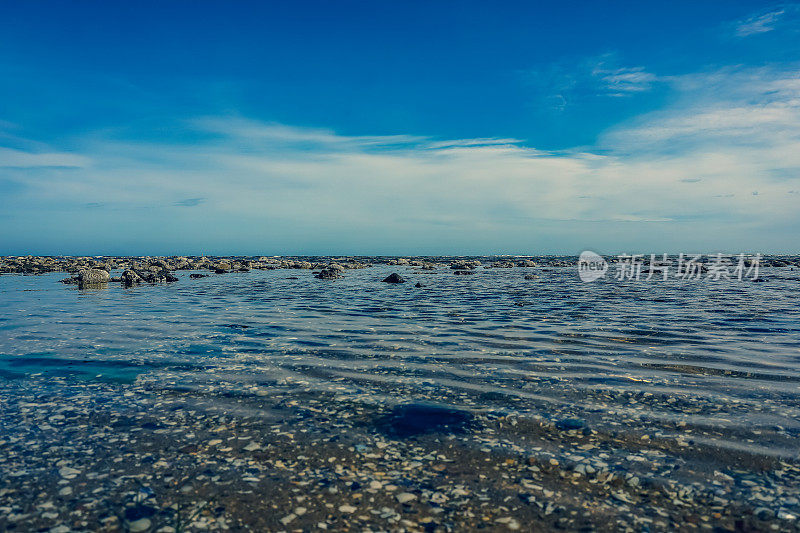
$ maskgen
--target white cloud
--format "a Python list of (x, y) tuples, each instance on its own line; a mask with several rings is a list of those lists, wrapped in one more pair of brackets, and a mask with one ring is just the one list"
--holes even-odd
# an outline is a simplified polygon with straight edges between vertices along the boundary
[(538, 150), (514, 139), (432, 139), (413, 135), (347, 136), (328, 130), (263, 123), (238, 117), (201, 118), (191, 122), (202, 140), (189, 143), (156, 143), (85, 140), (80, 154), (32, 153), (3, 149), (0, 158), (18, 162), (14, 166), (78, 166), (83, 170), (60, 175), (17, 169), (5, 175), (27, 185), (16, 201), (28, 213), (70, 205), (103, 204), (92, 211), (92, 220), (104, 217), (111, 232), (130, 231), (140, 209), (162, 210), (161, 219), (187, 220), (244, 239), (291, 237), (286, 246), (329, 231), (356, 236), (366, 246), (395, 238), (435, 246), (458, 241), (463, 246), (482, 241), (482, 251), (508, 250), (514, 243), (580, 246), (590, 240), (627, 245), (653, 241), (652, 228), (716, 248), (720, 238), (758, 240), (758, 228), (773, 228), (771, 236), (795, 234), (800, 223), (796, 194), (800, 179), (800, 83), (794, 71), (729, 69), (668, 80), (683, 97), (670, 107), (608, 131), (594, 148), (553, 152)]
[(32, 152), (9, 148), (0, 147), (0, 167), (18, 167), (22, 168), (43, 167), (85, 167), (89, 165), (89, 158), (79, 155), (61, 152)]
[(774, 30), (777, 23), (783, 16), (786, 12), (785, 9), (779, 9), (770, 12), (751, 17), (736, 24), (736, 35), (740, 37), (744, 37), (767, 32)]
[(601, 80), (605, 93), (611, 96), (625, 96), (650, 90), (657, 77), (653, 74), (645, 71), (643, 67), (621, 68), (614, 68), (608, 69), (602, 63), (594, 69), (593, 74)]

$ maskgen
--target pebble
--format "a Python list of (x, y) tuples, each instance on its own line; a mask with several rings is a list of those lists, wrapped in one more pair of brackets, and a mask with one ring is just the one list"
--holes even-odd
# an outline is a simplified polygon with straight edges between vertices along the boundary
[(405, 492), (398, 494), (395, 496), (398, 502), (402, 504), (404, 504), (412, 501), (417, 499), (417, 495), (410, 493)]
[(152, 524), (151, 520), (147, 518), (142, 518), (137, 520), (133, 521), (128, 524), (128, 530), (132, 533), (138, 533), (146, 531), (151, 528)]
[(69, 467), (64, 467), (60, 468), (59, 472), (60, 476), (64, 478), (69, 479), (76, 477), (82, 471)]

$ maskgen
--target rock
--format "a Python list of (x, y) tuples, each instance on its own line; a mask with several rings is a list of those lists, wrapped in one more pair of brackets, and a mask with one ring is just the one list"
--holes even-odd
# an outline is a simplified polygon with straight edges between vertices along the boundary
[(226, 274), (227, 272), (227, 270), (218, 268), (217, 267), (214, 271), (215, 274)]
[(469, 424), (473, 421), (474, 417), (470, 412), (458, 409), (425, 403), (414, 403), (396, 406), (389, 415), (377, 424), (387, 433), (396, 437), (407, 437), (426, 433), (441, 432), (460, 433), (465, 431)]
[(59, 474), (61, 477), (69, 479), (74, 477), (81, 473), (81, 471), (70, 467), (65, 466), (59, 469)]
[(764, 521), (772, 519), (775, 515), (771, 509), (764, 507), (759, 507), (754, 510), (754, 515), (760, 520)]
[(457, 275), (470, 275), (475, 273), (474, 271), (470, 270), (454, 270), (454, 274)]
[(556, 428), (563, 431), (584, 429), (583, 428), (587, 426), (585, 421), (578, 419), (564, 419), (559, 421), (555, 423)]
[(407, 281), (397, 273), (393, 273), (381, 281), (388, 283), (398, 284), (399, 283), (404, 283)]
[(419, 282), (415, 284), (415, 287), (420, 288), (425, 286)]
[[(461, 269), (472, 269), (476, 268), (477, 265), (473, 262), (462, 261), (458, 261), (450, 265), (450, 268), (454, 270)], [(480, 264), (479, 261), (478, 264)]]
[(345, 505), (342, 505), (338, 508), (340, 512), (348, 514), (350, 514), (356, 511), (358, 509), (357, 508), (347, 504), (343, 504)]
[(60, 280), (61, 283), (68, 284), (78, 284), (78, 278), (76, 277), (71, 277), (67, 278)]
[(539, 279), (539, 276), (534, 274), (527, 274), (529, 275), (525, 275), (524, 278), (526, 280), (532, 280)]
[(150, 519), (146, 518), (142, 518), (128, 523), (128, 531), (134, 533), (138, 533), (146, 531), (150, 529), (152, 524)]
[(79, 272), (78, 277), (78, 284), (81, 288), (85, 287), (100, 286), (107, 284), (110, 280), (110, 276), (109, 272), (99, 269), (84, 269)]
[(414, 494), (406, 492), (402, 493), (400, 493), (395, 496), (398, 502), (402, 504), (408, 503), (412, 501), (417, 499), (417, 496)]
[(328, 268), (321, 271), (314, 276), (318, 279), (331, 280), (343, 277), (340, 275), (338, 270)]
[(198, 279), (208, 277), (208, 275), (204, 274), (197, 273), (193, 273), (189, 275), (191, 279)]
[(121, 276), (122, 283), (126, 287), (130, 287), (137, 284), (144, 282), (144, 280), (139, 274), (132, 270), (128, 269), (123, 272)]

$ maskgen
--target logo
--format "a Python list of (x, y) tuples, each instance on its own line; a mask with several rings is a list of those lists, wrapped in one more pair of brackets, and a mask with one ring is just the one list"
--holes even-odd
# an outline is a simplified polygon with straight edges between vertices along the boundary
[(584, 251), (579, 255), (578, 268), (579, 278), (584, 282), (591, 282), (604, 277), (609, 267), (608, 264), (604, 258), (596, 253), (591, 251)]

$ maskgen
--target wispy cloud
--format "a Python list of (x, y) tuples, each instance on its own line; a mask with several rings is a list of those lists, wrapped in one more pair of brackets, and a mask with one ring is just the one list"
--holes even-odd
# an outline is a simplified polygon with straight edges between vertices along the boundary
[(186, 207), (195, 207), (205, 202), (206, 198), (189, 198), (181, 200), (174, 203), (175, 206)]
[(657, 81), (657, 77), (652, 73), (645, 71), (643, 67), (629, 67), (609, 68), (604, 62), (600, 62), (593, 71), (593, 75), (600, 80), (602, 90), (608, 95), (613, 96), (625, 96), (650, 90), (653, 84)]
[(658, 76), (641, 66), (625, 66), (616, 53), (606, 53), (601, 55), (573, 61), (566, 61), (554, 63), (543, 69), (523, 72), (523, 78), (536, 92), (539, 99), (544, 101), (551, 109), (562, 111), (577, 101), (588, 98), (603, 97), (627, 97), (646, 92), (652, 89), (660, 80)]
[(768, 32), (774, 30), (776, 25), (782, 17), (786, 14), (786, 10), (782, 8), (765, 13), (750, 17), (748, 19), (741, 21), (736, 24), (735, 32), (738, 37), (745, 37)]
[[(537, 149), (513, 138), (435, 139), (416, 135), (348, 136), (328, 130), (261, 122), (236, 116), (192, 119), (192, 142), (124, 141), (94, 136), (70, 141), (80, 149), (71, 154), (54, 148), (41, 153), (2, 149), (17, 164), (7, 165), (0, 178), (20, 184), (14, 193), (0, 199), (4, 211), (12, 212), (19, 223), (38, 229), (42, 213), (92, 205), (111, 206), (46, 227), (65, 238), (89, 224), (101, 223), (112, 233), (129, 235), (141, 226), (141, 206), (149, 206), (158, 215), (201, 243), (213, 236), (298, 250), (299, 244), (357, 235), (360, 245), (373, 251), (456, 245), (490, 252), (524, 246), (549, 248), (609, 243), (628, 247), (651, 240), (654, 226), (678, 238), (722, 246), (721, 236), (740, 247), (763, 244), (763, 227), (775, 239), (795, 234), (800, 224), (795, 193), (800, 179), (800, 81), (794, 69), (726, 69), (667, 80), (680, 97), (667, 108), (608, 130), (596, 146), (555, 152)], [(48, 170), (55, 163), (70, 163), (81, 171)], [(143, 241), (153, 237), (143, 229)]]
[(31, 168), (38, 167), (55, 167), (78, 168), (87, 167), (90, 163), (90, 159), (80, 155), (63, 152), (33, 152), (9, 148), (0, 147), (0, 168), (5, 167)]

